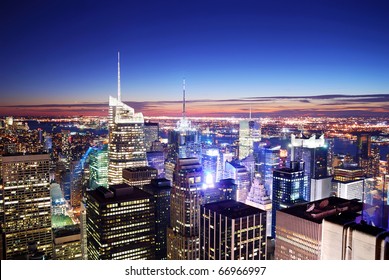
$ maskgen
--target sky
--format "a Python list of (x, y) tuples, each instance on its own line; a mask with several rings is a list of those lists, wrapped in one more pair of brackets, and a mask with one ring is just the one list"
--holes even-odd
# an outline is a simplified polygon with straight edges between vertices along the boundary
[(164, 115), (173, 116), (181, 113), (182, 79), (186, 79), (187, 116), (227, 116), (248, 114), (250, 106), (254, 116), (322, 115), (341, 116), (359, 115), (386, 116), (389, 111), (389, 1), (362, 0), (338, 1), (265, 0), (160, 1), (138, 0), (127, 1), (59, 0), (14, 1), (6, 0), (0, 3), (0, 115), (107, 115), (108, 95), (117, 95), (117, 52), (120, 51), (122, 100), (147, 116)]

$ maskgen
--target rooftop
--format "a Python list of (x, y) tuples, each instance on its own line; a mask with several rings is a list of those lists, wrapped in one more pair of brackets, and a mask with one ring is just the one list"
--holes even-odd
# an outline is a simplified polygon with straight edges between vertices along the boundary
[(296, 205), (279, 211), (281, 212), (318, 223), (322, 223), (323, 219), (331, 216), (335, 216), (346, 213), (353, 213), (358, 214), (362, 209), (362, 203), (355, 200), (349, 200), (337, 197), (329, 197), (327, 198), (307, 203)]
[(243, 203), (232, 200), (227, 200), (223, 201), (206, 204), (203, 207), (210, 210), (222, 215), (226, 216), (232, 219), (234, 219), (263, 213), (267, 213), (266, 212), (262, 210), (248, 205)]
[(94, 198), (98, 202), (101, 204), (106, 204), (122, 202), (137, 200), (144, 199), (152, 198), (152, 196), (146, 192), (135, 187), (130, 186), (126, 184), (119, 184), (117, 185), (113, 185), (108, 188), (103, 187), (99, 187), (95, 190), (88, 192), (88, 194)]

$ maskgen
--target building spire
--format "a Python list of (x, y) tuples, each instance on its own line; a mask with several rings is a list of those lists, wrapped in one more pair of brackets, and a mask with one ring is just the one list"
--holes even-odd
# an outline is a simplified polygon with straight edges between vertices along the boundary
[(252, 116), (251, 107), (251, 103), (250, 105), (249, 109), (250, 107), (249, 114), (249, 118), (251, 121)]
[(118, 50), (118, 101), (121, 101), (121, 92), (120, 77), (120, 53)]
[(186, 91), (185, 93), (186, 87), (185, 89), (186, 84), (185, 83), (185, 79), (183, 79), (183, 107), (182, 116), (184, 120), (186, 116), (185, 104), (186, 106), (185, 101), (186, 103), (185, 97)]

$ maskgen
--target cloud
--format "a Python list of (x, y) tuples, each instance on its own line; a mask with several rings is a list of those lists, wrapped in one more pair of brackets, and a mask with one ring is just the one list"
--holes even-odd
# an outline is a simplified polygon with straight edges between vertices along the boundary
[[(252, 97), (221, 99), (207, 99), (187, 100), (187, 115), (192, 116), (230, 116), (234, 115), (238, 116), (246, 114), (251, 106), (253, 114), (258, 114), (262, 116), (271, 115), (320, 115), (337, 115), (341, 116), (354, 114), (372, 116), (389, 114), (389, 94), (351, 95), (334, 94), (330, 95), (308, 96), (286, 96), (264, 97)], [(57, 104), (41, 104), (35, 105), (27, 104), (23, 104), (7, 106), (0, 106), (0, 115), (25, 115), (29, 113), (38, 113), (51, 115), (64, 113), (69, 114), (90, 114), (107, 115), (108, 105), (107, 101), (98, 103), (79, 103)], [(132, 107), (138, 112), (142, 112), (146, 116), (166, 115), (171, 116), (180, 116), (182, 100), (163, 100), (161, 101), (147, 101), (139, 102), (125, 101), (125, 103)]]

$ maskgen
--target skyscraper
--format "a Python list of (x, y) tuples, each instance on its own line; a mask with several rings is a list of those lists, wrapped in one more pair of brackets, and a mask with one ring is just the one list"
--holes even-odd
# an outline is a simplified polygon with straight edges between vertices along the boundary
[(250, 185), (251, 185), (249, 172), (248, 171), (244, 166), (235, 161), (230, 161), (232, 162), (226, 162), (225, 165), (225, 171), (227, 175), (227, 178), (231, 178), (234, 179), (237, 186), (237, 194), (236, 199), (237, 201), (245, 203), (248, 193), (250, 190)]
[(151, 151), (146, 153), (148, 164), (149, 167), (155, 168), (158, 172), (158, 178), (165, 178), (165, 162), (164, 155), (162, 151)]
[(339, 242), (332, 239), (335, 233), (331, 229), (327, 232), (329, 240), (325, 246), (323, 243), (323, 228), (324, 224), (323, 221), (329, 217), (339, 217), (348, 223), (354, 222), (359, 215), (358, 212), (362, 211), (362, 204), (353, 200), (348, 200), (336, 197), (332, 197), (308, 203), (297, 205), (277, 211), (277, 220), (276, 227), (277, 229), (276, 238), (275, 259), (292, 260), (316, 260), (320, 259), (324, 251), (331, 247), (337, 247)]
[(242, 120), (240, 121), (239, 132), (239, 158), (240, 160), (248, 156), (248, 155), (253, 153), (254, 148), (254, 144), (255, 142), (259, 142), (261, 139), (261, 130), (260, 125), (258, 122), (251, 119), (251, 108), (250, 111), (250, 116), (249, 120)]
[(201, 259), (208, 260), (260, 260), (266, 259), (266, 212), (248, 205), (232, 200), (227, 200), (206, 204), (201, 207), (201, 221), (200, 225), (201, 229), (200, 233)]
[(171, 193), (171, 212), (170, 226), (168, 229), (168, 259), (185, 260), (194, 260), (199, 259), (200, 255), (199, 232), (200, 210), (200, 191), (203, 185), (203, 173), (202, 168), (197, 158), (182, 158), (177, 161)]
[(150, 184), (144, 186), (143, 190), (153, 195), (154, 196), (155, 214), (155, 258), (158, 260), (163, 260), (167, 259), (167, 229), (170, 222), (170, 202), (171, 182), (168, 180), (162, 178), (160, 179), (153, 179)]
[(110, 186), (109, 189), (100, 187), (93, 191), (88, 192), (87, 203), (87, 226), (88, 258), (94, 260), (102, 259), (106, 260), (113, 259), (117, 260), (122, 259), (155, 259), (155, 224), (153, 196), (137, 188), (123, 184)]
[(144, 134), (144, 119), (142, 113), (135, 113), (134, 109), (127, 105), (121, 101), (120, 78), (120, 66), (119, 53), (118, 56), (118, 99), (110, 96), (109, 101), (109, 135), (108, 156), (109, 160), (108, 173), (108, 182), (110, 185), (123, 183), (122, 175), (122, 171), (124, 168), (146, 166), (147, 164)]
[(201, 153), (201, 149), (199, 132), (197, 130), (192, 124), (190, 120), (187, 119), (186, 114), (186, 96), (185, 79), (183, 85), (183, 104), (182, 115), (181, 119), (177, 123), (177, 125), (175, 129), (169, 132), (169, 142), (170, 150), (168, 156), (168, 160), (174, 162), (178, 158), (184, 158), (195, 157), (200, 159)]
[(150, 184), (152, 179), (156, 179), (158, 176), (158, 172), (155, 168), (147, 166), (142, 166), (144, 167), (134, 167), (123, 169), (123, 182), (131, 186), (136, 186), (140, 188), (147, 184)]
[(91, 152), (89, 156), (89, 166), (90, 172), (89, 189), (93, 190), (100, 186), (108, 187), (108, 146), (109, 145), (105, 144), (101, 146), (93, 147)]
[(282, 168), (274, 171), (273, 176), (272, 217), (272, 237), (275, 237), (276, 216), (276, 211), (279, 210), (291, 207), (293, 205), (300, 202), (309, 201), (310, 195), (310, 190), (307, 184), (307, 177), (304, 171), (304, 164), (300, 162), (291, 161), (290, 164), (290, 168)]
[[(327, 144), (323, 134), (318, 137), (314, 134), (309, 137), (302, 135), (296, 136), (292, 133), (291, 138), (291, 161), (303, 161), (305, 165), (304, 170), (308, 180), (307, 183), (309, 188), (313, 187), (311, 194), (328, 193), (330, 188), (330, 182), (328, 174), (327, 162), (328, 158), (328, 144)], [(307, 201), (317, 198), (321, 198), (320, 196), (318, 197), (307, 197)], [(317, 180), (313, 182), (312, 180)]]
[(145, 122), (144, 124), (145, 142), (145, 147), (147, 152), (151, 151), (152, 144), (154, 141), (158, 141), (159, 137), (159, 124), (157, 123)]
[(35, 243), (38, 251), (44, 254), (49, 259), (52, 255), (52, 250), (53, 246), (52, 242), (51, 221), (51, 205), (50, 188), (49, 171), (50, 159), (48, 154), (32, 154), (30, 155), (4, 155), (2, 165), (4, 185), (2, 190), (4, 203), (4, 225), (3, 230), (5, 249), (5, 259), (25, 258), (28, 253), (28, 244)]

